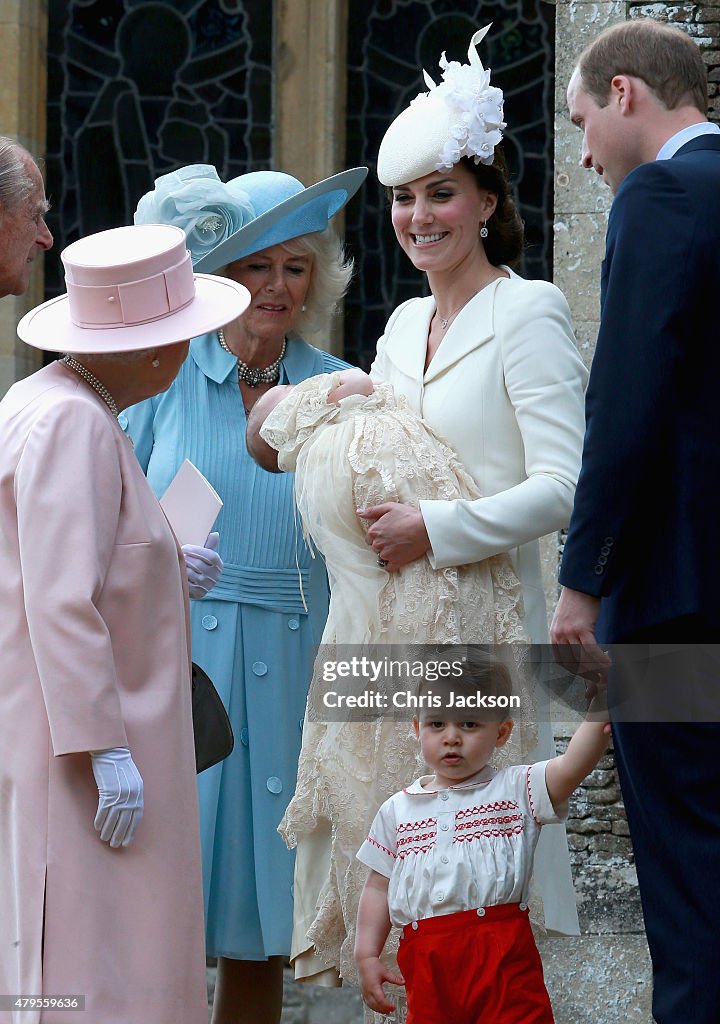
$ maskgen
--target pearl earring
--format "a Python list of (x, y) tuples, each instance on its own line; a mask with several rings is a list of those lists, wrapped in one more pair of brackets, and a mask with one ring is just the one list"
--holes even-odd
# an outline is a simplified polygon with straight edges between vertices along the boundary
[(157, 369), (160, 365), (160, 361), (157, 357), (152, 360), (152, 366)]
[(484, 239), (488, 237), (489, 232), (487, 226), (487, 222), (485, 219), (482, 226), (480, 230), (480, 237)]
[(306, 304), (302, 304), (301, 309), (302, 312), (304, 312), (308, 309), (307, 308)]

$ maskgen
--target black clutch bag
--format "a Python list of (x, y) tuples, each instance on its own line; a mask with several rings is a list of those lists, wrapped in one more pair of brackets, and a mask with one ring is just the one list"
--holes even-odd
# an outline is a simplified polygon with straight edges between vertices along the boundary
[(222, 701), (212, 681), (201, 667), (192, 662), (192, 711), (196, 766), (197, 773), (201, 772), (229, 756), (234, 746), (234, 737), (229, 717)]

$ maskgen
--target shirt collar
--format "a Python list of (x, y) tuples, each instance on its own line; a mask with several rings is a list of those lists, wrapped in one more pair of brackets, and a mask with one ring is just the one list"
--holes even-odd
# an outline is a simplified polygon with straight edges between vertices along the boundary
[(431, 796), (448, 790), (453, 791), (469, 789), (479, 785), (485, 785), (495, 777), (496, 769), (487, 764), (481, 771), (463, 782), (452, 786), (439, 789), (429, 785), (435, 776), (430, 775), (422, 776), (403, 790), (407, 795), (420, 795)]
[[(201, 371), (209, 378), (218, 383), (223, 383), (229, 377), (236, 372), (237, 360), (233, 354), (225, 351), (219, 344), (217, 333), (213, 331), (192, 339), (190, 345), (190, 354)], [(297, 383), (313, 372), (313, 355), (315, 350), (299, 339), (289, 337), (285, 354), (282, 361), (280, 377), (278, 383)]]
[(199, 336), (192, 339), (190, 345), (190, 355), (203, 373), (218, 384), (224, 382), (232, 372), (236, 371), (237, 363), (236, 357), (222, 348), (219, 343), (217, 332), (213, 331)]
[(684, 144), (704, 134), (715, 134), (720, 133), (720, 126), (708, 121), (702, 121), (682, 129), (665, 142), (661, 148), (657, 156), (657, 160), (671, 159)]

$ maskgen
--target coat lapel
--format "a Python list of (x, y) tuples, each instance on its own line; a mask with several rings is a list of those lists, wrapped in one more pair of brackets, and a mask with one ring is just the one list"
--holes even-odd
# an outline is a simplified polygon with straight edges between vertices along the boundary
[(483, 289), (463, 308), (449, 327), (424, 376), (425, 384), (437, 377), (472, 351), (480, 347), (494, 336), (494, 302), (497, 289), (505, 279), (499, 278)]
[(399, 313), (389, 336), (390, 340), (386, 352), (388, 358), (404, 377), (419, 382), (423, 380), (427, 337), (430, 321), (435, 311), (435, 302), (432, 295), (409, 302)]

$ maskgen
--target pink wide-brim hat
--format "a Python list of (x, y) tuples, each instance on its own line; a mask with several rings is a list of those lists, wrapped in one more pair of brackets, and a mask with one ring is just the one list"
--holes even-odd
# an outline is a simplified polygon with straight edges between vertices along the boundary
[(61, 254), (65, 269), (67, 293), (38, 305), (21, 319), (17, 329), (20, 339), (32, 346), (49, 351), (98, 354), (148, 349), (190, 339), (223, 326), (237, 318), (249, 305), (251, 295), (243, 285), (225, 278), (194, 273), (183, 230), (169, 225), (133, 225), (102, 231), (71, 243)]

